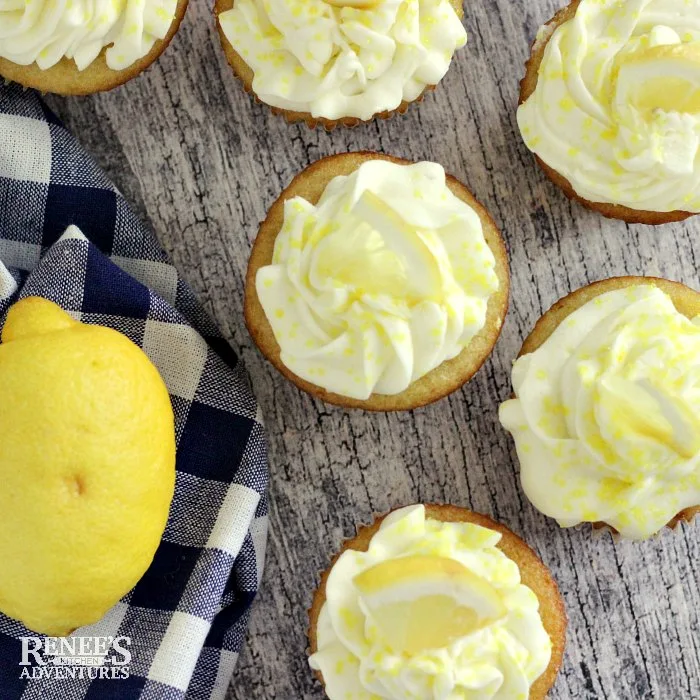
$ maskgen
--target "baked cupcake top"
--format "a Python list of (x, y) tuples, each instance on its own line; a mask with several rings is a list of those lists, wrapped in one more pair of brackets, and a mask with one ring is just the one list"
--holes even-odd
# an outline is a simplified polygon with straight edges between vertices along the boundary
[(397, 510), (385, 518), (366, 551), (345, 550), (332, 567), (325, 585), (326, 598), (317, 621), (317, 651), (310, 658), (311, 667), (321, 672), (329, 699), (369, 700), (374, 697), (390, 699), (468, 697), (491, 698), (528, 698), (530, 686), (548, 667), (553, 647), (541, 621), (537, 595), (522, 583), (518, 565), (497, 548), (501, 533), (467, 522), (440, 522), (426, 518), (425, 506), (417, 505)]
[(580, 0), (574, 16), (554, 29), (543, 27), (535, 43), (548, 41), (539, 70), (536, 89), (518, 109), (518, 123), (527, 147), (569, 181), (577, 195), (591, 202), (619, 204), (632, 209), (659, 212), (700, 211), (700, 161), (697, 157), (700, 140), (700, 1), (693, 0)]
[(567, 527), (583, 522), (606, 522), (627, 538), (643, 539), (657, 532), (685, 508), (700, 505), (700, 315), (692, 321), (677, 311), (668, 295), (653, 285), (638, 285), (601, 294), (571, 313), (535, 352), (521, 356), (512, 368), (515, 397), (500, 406), (500, 422), (513, 434), (520, 462), (522, 486), (535, 507)]
[(449, 0), (235, 0), (234, 8), (218, 15), (222, 31), (235, 50), (254, 72), (253, 89), (258, 98), (271, 106), (333, 120), (350, 117), (368, 120), (379, 113), (396, 109), (402, 102), (416, 100), (428, 86), (436, 85), (446, 74), (456, 49), (466, 44), (466, 31)]
[(125, 69), (149, 53), (156, 41), (166, 36), (176, 15), (177, 0), (20, 0), (0, 0), (0, 57), (21, 65), (37, 64), (43, 70), (49, 69), (65, 57), (73, 60), (79, 70), (83, 70), (93, 62), (107, 46), (106, 61), (109, 68), (116, 71)]
[(280, 361), (297, 376), (338, 395), (364, 400), (373, 393), (394, 395), (403, 391), (414, 381), (461, 352), (485, 324), (488, 299), (499, 287), (494, 255), (486, 243), (478, 214), (449, 190), (442, 166), (427, 162), (404, 165), (376, 159), (365, 162), (350, 175), (333, 178), (315, 206), (299, 196), (285, 201), (284, 224), (276, 239), (272, 263), (259, 269), (255, 279), (257, 295), (281, 350)]

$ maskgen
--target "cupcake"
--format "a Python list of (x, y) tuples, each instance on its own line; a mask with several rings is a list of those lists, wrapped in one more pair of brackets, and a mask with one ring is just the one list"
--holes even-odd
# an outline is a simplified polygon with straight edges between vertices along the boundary
[(634, 3), (617, 0), (574, 0), (538, 32), (521, 86), (518, 124), (524, 140), (550, 179), (571, 198), (607, 216), (631, 223), (661, 224), (681, 220), (700, 211), (700, 160), (697, 156), (700, 137), (700, 4), (692, 2), (638, 0)]
[(396, 112), (404, 113), (410, 103), (421, 100), (425, 92), (434, 88), (446, 74), (456, 50), (466, 44), (467, 36), (461, 21), (463, 13), (461, 0), (275, 0), (216, 0), (215, 7), (221, 40), (229, 63), (247, 91), (292, 122), (304, 121), (312, 128), (319, 124), (330, 130), (338, 124), (350, 126), (378, 117), (387, 118)]
[(574, 292), (554, 305), (536, 324), (513, 367), (514, 397), (500, 406), (500, 422), (513, 435), (521, 467), (521, 483), (526, 494), (534, 506), (565, 528), (586, 522), (616, 531), (626, 539), (646, 539), (666, 526), (673, 527), (680, 521), (690, 521), (700, 510), (700, 293), (678, 283), (656, 278), (626, 277), (603, 280)]
[(414, 163), (374, 153), (335, 155), (317, 162), (298, 175), (271, 208), (255, 240), (246, 278), (245, 315), (249, 331), (264, 355), (296, 386), (331, 404), (381, 411), (409, 409), (434, 402), (461, 387), (481, 367), (499, 336), (508, 303), (509, 274), (504, 243), (491, 217), (463, 185), (433, 162)]
[(159, 57), (174, 36), (185, 13), (188, 0), (150, 0), (146, 2), (135, 0), (22, 0), (18, 3), (0, 0), (0, 75), (6, 79), (40, 91), (68, 95), (89, 94), (112, 89), (138, 75)]
[(507, 528), (482, 515), (449, 505), (416, 505), (396, 510), (368, 527), (360, 528), (356, 537), (346, 542), (328, 571), (324, 573), (309, 613), (310, 667), (315, 670), (330, 700), (351, 700), (466, 697), (542, 700), (553, 685), (563, 656), (567, 620), (561, 595), (548, 569), (526, 543)]

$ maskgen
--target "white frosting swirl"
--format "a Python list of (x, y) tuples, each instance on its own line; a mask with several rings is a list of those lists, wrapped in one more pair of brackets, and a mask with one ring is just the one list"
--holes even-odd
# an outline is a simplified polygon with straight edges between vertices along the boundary
[(167, 35), (176, 14), (177, 0), (0, 0), (0, 57), (21, 65), (37, 64), (41, 69), (48, 69), (65, 57), (74, 60), (78, 69), (83, 70), (93, 62), (105, 47), (107, 66), (113, 70), (125, 69), (149, 53), (156, 41)]
[[(530, 685), (547, 669), (551, 656), (551, 641), (542, 624), (537, 596), (521, 582), (518, 566), (496, 547), (501, 538), (500, 533), (471, 523), (444, 523), (426, 518), (425, 506), (419, 505), (398, 510), (388, 516), (372, 539), (367, 552), (346, 550), (335, 563), (326, 583), (326, 600), (320, 612), (317, 629), (317, 652), (309, 658), (311, 667), (322, 672), (325, 689), (330, 700), (385, 698), (389, 700), (455, 700), (466, 697), (478, 700), (528, 698)], [(449, 647), (412, 654), (391, 652), (374, 634), (353, 581), (357, 575), (378, 563), (412, 554), (433, 555), (454, 559), (491, 584), (508, 610), (505, 617), (453, 642)]]
[(300, 196), (285, 202), (284, 224), (276, 240), (272, 264), (258, 269), (256, 291), (280, 347), (282, 363), (298, 376), (337, 394), (363, 400), (373, 394), (398, 394), (441, 363), (458, 355), (485, 324), (488, 299), (499, 287), (494, 256), (485, 241), (479, 214), (449, 191), (442, 166), (426, 162), (404, 166), (375, 158), (362, 164), (353, 174), (332, 179), (315, 207)]
[(521, 482), (528, 497), (539, 510), (568, 527), (583, 522), (607, 522), (628, 538), (640, 539), (652, 536), (684, 508), (700, 505), (700, 315), (691, 321), (677, 311), (669, 297), (654, 285), (639, 285), (602, 294), (570, 314), (539, 349), (518, 359), (513, 367), (513, 382), (516, 398), (502, 404), (499, 415), (503, 426), (513, 434), (521, 466)]
[(220, 25), (228, 41), (254, 72), (253, 90), (261, 100), (272, 106), (334, 120), (348, 116), (368, 120), (378, 113), (396, 109), (403, 100), (412, 101), (418, 98), (427, 86), (439, 83), (446, 73), (456, 50), (466, 44), (466, 33), (458, 16), (449, 0), (383, 0), (347, 2), (343, 0), (236, 0), (232, 9), (219, 15)]
[[(574, 18), (560, 25), (549, 38), (540, 68), (536, 90), (518, 110), (518, 123), (525, 142), (544, 162), (569, 180), (577, 194), (588, 201), (619, 204), (633, 209), (662, 212), (678, 210), (700, 212), (700, 38), (700, 0), (581, 0)], [(537, 41), (545, 41), (550, 30), (544, 27)]]

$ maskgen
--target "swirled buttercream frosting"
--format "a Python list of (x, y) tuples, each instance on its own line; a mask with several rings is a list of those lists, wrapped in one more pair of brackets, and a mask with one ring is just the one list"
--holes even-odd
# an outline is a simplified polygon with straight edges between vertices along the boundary
[(679, 211), (700, 212), (700, 24), (700, 0), (581, 0), (573, 17), (553, 30), (544, 26), (537, 42), (547, 41), (534, 92), (518, 109), (518, 124), (526, 144), (541, 160), (566, 178), (579, 196), (591, 202), (619, 204), (633, 209), (660, 212)]
[(486, 243), (479, 214), (450, 191), (442, 166), (427, 161), (407, 166), (374, 158), (364, 163), (352, 175), (333, 178), (315, 205), (298, 196), (284, 202), (284, 223), (276, 239), (271, 264), (259, 268), (255, 281), (257, 294), (280, 348), (282, 363), (297, 376), (336, 394), (364, 401), (373, 393), (389, 395), (401, 393), (413, 382), (461, 352), (485, 325), (489, 297), (499, 288), (494, 255)]
[(457, 49), (466, 44), (466, 33), (459, 17), (449, 0), (236, 0), (232, 9), (220, 14), (219, 20), (223, 33), (236, 51), (254, 73), (252, 87), (257, 97), (271, 106), (333, 120), (350, 117), (368, 120), (379, 113), (396, 109), (404, 101), (415, 101), (428, 86), (434, 86), (442, 80)]
[(514, 437), (521, 468), (521, 482), (527, 496), (538, 509), (567, 527), (583, 522), (606, 522), (627, 538), (642, 539), (653, 535), (685, 508), (700, 505), (700, 315), (691, 321), (676, 310), (670, 297), (653, 285), (638, 285), (601, 294), (571, 313), (538, 349), (517, 359), (512, 374), (515, 397), (500, 405), (500, 422)]
[(20, 65), (36, 64), (42, 69), (49, 69), (65, 57), (73, 60), (80, 71), (88, 68), (106, 46), (106, 63), (111, 70), (124, 70), (149, 53), (157, 40), (165, 38), (175, 17), (178, 0), (0, 0), (0, 56)]
[(370, 700), (377, 697), (392, 700), (456, 700), (461, 697), (488, 700), (527, 698), (531, 684), (547, 669), (553, 647), (540, 618), (538, 597), (522, 583), (518, 566), (497, 547), (502, 534), (474, 523), (440, 522), (427, 518), (424, 505), (400, 509), (386, 517), (364, 553), (346, 548), (334, 565), (325, 583), (326, 600), (320, 612), (317, 627), (317, 650), (310, 658), (310, 666), (322, 673), (327, 696), (332, 700)]

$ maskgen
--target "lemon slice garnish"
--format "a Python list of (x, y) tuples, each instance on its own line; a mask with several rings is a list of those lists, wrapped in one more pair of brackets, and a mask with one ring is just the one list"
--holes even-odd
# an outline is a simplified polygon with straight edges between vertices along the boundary
[(433, 255), (421, 238), (417, 230), (409, 224), (395, 211), (372, 192), (366, 190), (355, 204), (344, 228), (323, 238), (318, 244), (314, 265), (315, 273), (321, 279), (332, 279), (336, 285), (348, 287), (358, 294), (382, 294), (414, 304), (427, 300), (438, 300), (441, 289), (440, 271)]
[(690, 459), (700, 451), (700, 419), (682, 402), (658, 390), (651, 384), (645, 380), (632, 381), (617, 377), (606, 377), (602, 382), (600, 388), (600, 400), (607, 411), (613, 426), (627, 434), (636, 434), (661, 444), (686, 459)]
[(456, 560), (441, 557), (416, 555), (389, 560), (378, 564), (355, 577), (353, 582), (369, 615), (386, 643), (394, 650), (415, 654), (428, 649), (445, 648), (458, 639), (469, 635), (505, 616), (507, 611), (498, 594), (491, 584)]
[(653, 46), (626, 54), (620, 62), (616, 88), (615, 101), (619, 106), (630, 105), (646, 115), (658, 109), (665, 112), (694, 113), (700, 112), (700, 44), (696, 43)]

